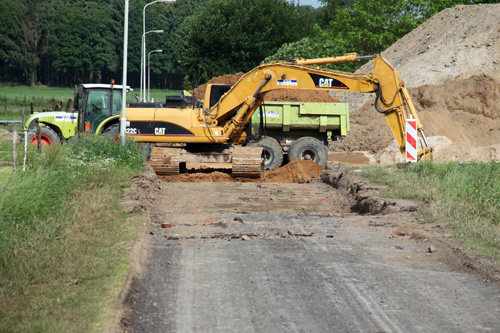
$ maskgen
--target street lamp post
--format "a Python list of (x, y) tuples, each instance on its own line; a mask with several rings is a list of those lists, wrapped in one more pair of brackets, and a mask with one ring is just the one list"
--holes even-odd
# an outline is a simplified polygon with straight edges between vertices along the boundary
[(147, 100), (148, 102), (151, 101), (150, 96), (150, 55), (153, 53), (163, 53), (163, 50), (153, 50), (148, 53), (148, 89), (147, 87), (148, 95)]
[(126, 124), (126, 93), (127, 79), (128, 47), (128, 36), (129, 14), (129, 0), (125, 0), (124, 21), (124, 32), (123, 55), (122, 83), (122, 109), (120, 121), (120, 143), (123, 147), (126, 142), (125, 132)]
[[(141, 81), (143, 84), (143, 91), (141, 99), (141, 101), (145, 101), (146, 99), (146, 92), (147, 88), (146, 81), (146, 56), (145, 51), (144, 52), (144, 62), (141, 67), (142, 67), (142, 69), (141, 73), (142, 73)], [(145, 32), (142, 37), (143, 45), (144, 50), (145, 50), (147, 49), (146, 44), (146, 35), (150, 34), (151, 33), (156, 33), (160, 34), (164, 32), (164, 30), (150, 30), (152, 31)]]
[[(141, 64), (141, 72), (142, 74), (141, 81), (144, 89), (142, 90), (141, 101), (144, 101), (146, 98), (146, 87), (147, 89), (146, 82), (146, 51), (145, 51), (144, 52), (144, 64)], [(162, 34), (164, 30), (153, 30), (145, 32), (142, 36), (142, 44), (145, 50), (146, 50), (146, 35), (150, 34), (151, 33)]]
[(145, 90), (146, 83), (145, 82), (145, 75), (146, 49), (145, 40), (146, 30), (145, 26), (146, 26), (145, 16), (146, 8), (150, 5), (161, 2), (168, 2), (173, 3), (177, 0), (156, 0), (145, 5), (143, 9), (143, 34), (141, 56), (141, 67), (140, 90), (140, 98), (141, 102), (146, 96), (144, 89)]

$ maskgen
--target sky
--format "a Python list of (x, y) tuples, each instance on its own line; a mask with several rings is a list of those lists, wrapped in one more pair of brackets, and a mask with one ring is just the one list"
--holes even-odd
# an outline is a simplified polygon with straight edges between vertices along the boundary
[[(314, 7), (314, 8), (318, 8), (321, 4), (318, 0), (300, 0), (300, 5), (310, 5)], [(288, 1), (293, 2), (297, 3), (297, 0), (290, 0)]]

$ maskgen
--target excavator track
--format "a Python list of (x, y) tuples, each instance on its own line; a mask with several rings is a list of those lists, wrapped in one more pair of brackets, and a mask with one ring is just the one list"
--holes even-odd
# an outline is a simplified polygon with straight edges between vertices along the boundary
[(150, 164), (157, 175), (178, 175), (182, 170), (186, 169), (186, 165), (191, 165), (196, 164), (201, 168), (216, 169), (224, 165), (224, 169), (231, 169), (233, 177), (259, 178), (264, 168), (264, 162), (263, 149), (260, 147), (250, 147), (234, 146), (229, 149), (217, 152), (190, 152), (182, 148), (176, 148), (154, 147), (151, 152)]
[(174, 148), (154, 147), (151, 152), (150, 164), (153, 169), (157, 175), (176, 175), (180, 173), (180, 156), (181, 150), (178, 148)]
[(263, 150), (261, 147), (247, 147), (235, 146), (232, 157), (232, 176), (237, 177), (260, 178), (262, 172), (264, 167), (264, 163)]

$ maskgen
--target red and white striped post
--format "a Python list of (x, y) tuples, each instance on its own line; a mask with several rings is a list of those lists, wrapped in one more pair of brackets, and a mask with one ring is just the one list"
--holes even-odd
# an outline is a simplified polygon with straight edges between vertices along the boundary
[(406, 143), (405, 148), (406, 152), (405, 157), (406, 155), (406, 162), (417, 162), (417, 119), (406, 119), (406, 124), (405, 128), (406, 132)]

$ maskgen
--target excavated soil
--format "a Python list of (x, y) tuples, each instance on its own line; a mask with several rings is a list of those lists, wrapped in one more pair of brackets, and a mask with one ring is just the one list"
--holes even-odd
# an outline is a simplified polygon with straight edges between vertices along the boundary
[(279, 183), (297, 183), (319, 178), (324, 168), (311, 161), (305, 160), (299, 160), (297, 159), (282, 167), (275, 170), (268, 170), (264, 171), (261, 177), (257, 179), (247, 178), (235, 178), (228, 174), (218, 171), (207, 173), (197, 173), (183, 174), (171, 176), (161, 176), (158, 178), (173, 182), (244, 182)]

